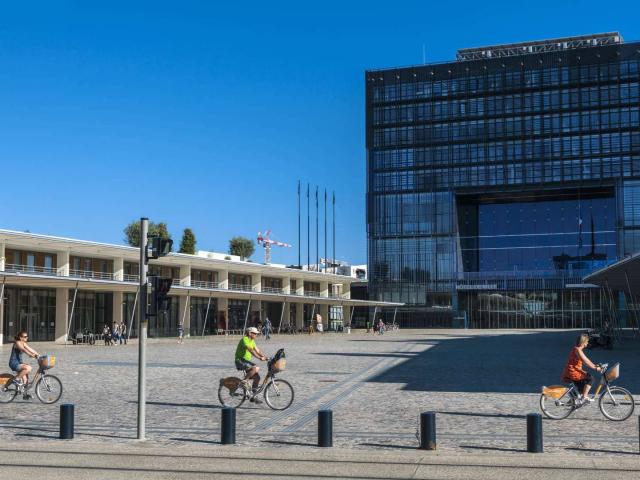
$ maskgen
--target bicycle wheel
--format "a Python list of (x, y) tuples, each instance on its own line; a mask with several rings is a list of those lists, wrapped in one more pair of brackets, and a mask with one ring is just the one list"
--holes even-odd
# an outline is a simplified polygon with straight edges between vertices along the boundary
[(621, 421), (625, 420), (631, 416), (634, 410), (635, 405), (633, 397), (629, 391), (621, 387), (614, 386), (602, 393), (599, 399), (599, 407), (603, 415), (607, 418), (613, 421)]
[(0, 403), (8, 403), (12, 402), (15, 398), (18, 392), (17, 386), (11, 382), (7, 382), (7, 384), (0, 387)]
[(52, 375), (43, 375), (38, 381), (35, 388), (36, 394), (40, 401), (46, 404), (52, 404), (58, 401), (63, 393), (63, 389), (61, 381), (56, 377)]
[(284, 410), (290, 406), (294, 399), (294, 390), (290, 383), (284, 380), (278, 379), (272, 379), (266, 387), (264, 397), (266, 402), (269, 407), (275, 410)]
[(560, 398), (554, 398), (541, 393), (540, 400), (540, 407), (545, 416), (549, 418), (549, 419), (558, 420), (566, 418), (572, 413), (575, 408), (575, 402), (574, 404), (575, 397), (567, 392), (571, 391), (569, 390)]
[(218, 392), (218, 397), (220, 402), (223, 406), (237, 408), (241, 406), (247, 398), (248, 394), (245, 387), (239, 378), (237, 383), (233, 384), (228, 381), (226, 386), (224, 380), (221, 380)]

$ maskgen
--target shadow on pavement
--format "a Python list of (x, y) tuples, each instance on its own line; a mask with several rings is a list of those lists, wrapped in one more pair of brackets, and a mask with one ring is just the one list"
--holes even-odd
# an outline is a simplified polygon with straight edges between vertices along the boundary
[(502, 414), (479, 413), (467, 412), (456, 412), (442, 411), (438, 411), (435, 413), (446, 415), (467, 416), (480, 417), (499, 418), (522, 419), (526, 418), (526, 415)]
[[(410, 391), (500, 393), (540, 393), (541, 386), (561, 383), (560, 376), (569, 353), (580, 331), (505, 331), (504, 333), (442, 338), (411, 340), (417, 344), (431, 344), (435, 341), (437, 345), (420, 352), (402, 353), (396, 352), (386, 355), (407, 360), (369, 378), (367, 382), (382, 383), (404, 383), (403, 389)], [(637, 341), (617, 345), (613, 351), (591, 350), (586, 352), (589, 358), (596, 363), (621, 362), (621, 378), (614, 383), (629, 389), (633, 393), (640, 392), (640, 346)], [(336, 355), (357, 356), (362, 354), (348, 353)], [(370, 356), (386, 356), (382, 353)], [(599, 376), (594, 374), (594, 379), (598, 380)]]
[(361, 443), (358, 445), (364, 446), (377, 447), (384, 448), (399, 449), (403, 449), (418, 450), (417, 446), (398, 445), (396, 444), (387, 444), (367, 443)]
[(508, 452), (527, 453), (526, 449), (503, 448), (499, 447), (490, 447), (480, 446), (464, 445), (460, 445), (461, 448), (484, 450), (501, 451)]
[(218, 445), (222, 443), (219, 441), (211, 440), (207, 440), (188, 438), (171, 438), (169, 439), (175, 441), (188, 442), (201, 443), (213, 445)]
[(634, 451), (609, 450), (603, 449), (593, 449), (577, 447), (567, 447), (566, 450), (581, 452), (593, 452), (602, 453), (619, 454), (623, 454), (639, 456), (638, 452)]
[[(165, 402), (151, 401), (147, 401), (146, 403), (147, 405), (164, 406), (185, 407), (198, 408), (219, 409), (223, 408), (219, 405), (213, 404), (206, 404), (184, 403)], [(130, 401), (127, 403), (133, 403), (137, 404), (137, 401)]]
[(264, 440), (264, 443), (279, 444), (283, 445), (300, 446), (305, 446), (318, 447), (317, 443), (294, 442), (293, 441), (273, 440)]

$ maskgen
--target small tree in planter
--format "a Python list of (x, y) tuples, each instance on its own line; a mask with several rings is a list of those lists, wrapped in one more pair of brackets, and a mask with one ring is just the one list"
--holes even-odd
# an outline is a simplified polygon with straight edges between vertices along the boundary
[(193, 232), (190, 228), (185, 228), (183, 234), (180, 244), (179, 253), (182, 253), (194, 255), (195, 253), (195, 249), (197, 241), (195, 236)]
[(251, 257), (255, 251), (255, 246), (254, 242), (250, 239), (243, 237), (237, 236), (232, 238), (229, 242), (229, 254), (239, 256), (243, 261)]

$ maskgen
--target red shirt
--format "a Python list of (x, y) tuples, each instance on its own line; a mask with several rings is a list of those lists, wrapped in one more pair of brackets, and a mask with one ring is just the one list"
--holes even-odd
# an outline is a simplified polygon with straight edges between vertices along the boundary
[(575, 346), (571, 351), (568, 358), (564, 369), (562, 375), (562, 379), (564, 382), (579, 381), (584, 379), (587, 377), (587, 373), (582, 369), (583, 363), (581, 358), (578, 353), (579, 347)]

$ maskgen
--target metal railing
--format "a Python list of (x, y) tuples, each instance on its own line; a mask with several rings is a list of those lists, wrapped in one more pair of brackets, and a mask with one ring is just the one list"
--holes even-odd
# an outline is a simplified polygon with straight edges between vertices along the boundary
[(139, 281), (139, 275), (135, 274), (124, 274), (123, 277), (123, 281), (127, 282), (131, 282), (138, 283)]
[(58, 276), (57, 269), (55, 268), (44, 267), (31, 265), (5, 264), (5, 271), (13, 273), (25, 273), (32, 274), (47, 275)]
[(319, 291), (306, 291), (305, 289), (304, 294), (304, 296), (318, 297), (322, 296), (321, 295)]
[(245, 291), (252, 291), (253, 289), (251, 285), (245, 284), (234, 284), (230, 283), (228, 286), (228, 290)]
[(175, 286), (181, 286), (181, 280), (179, 279), (174, 278), (173, 280), (172, 278), (172, 285)]
[(114, 280), (114, 274), (112, 273), (83, 270), (79, 270), (71, 269), (69, 271), (69, 277), (84, 278), (106, 280)]
[(262, 293), (266, 293), (283, 294), (284, 292), (285, 291), (281, 288), (273, 287), (268, 287), (262, 286), (261, 291)]
[(191, 280), (191, 287), (199, 288), (212, 289), (216, 289), (220, 288), (220, 286), (219, 282), (202, 281), (198, 280)]

